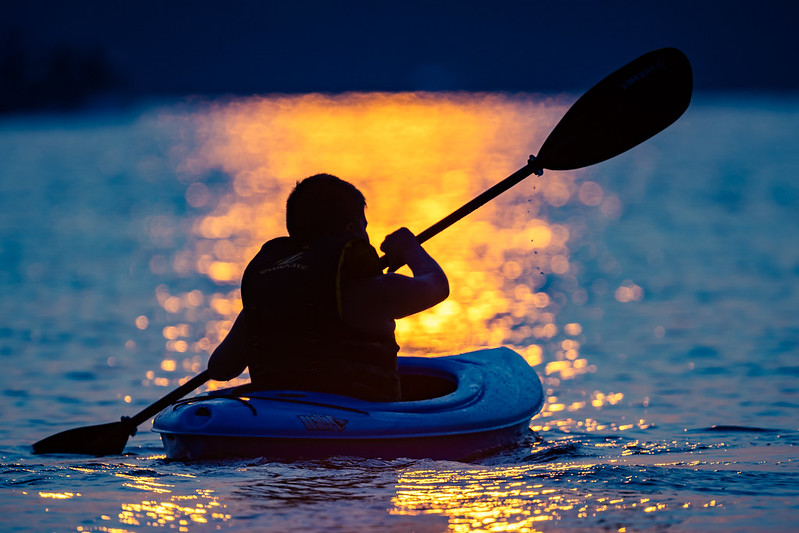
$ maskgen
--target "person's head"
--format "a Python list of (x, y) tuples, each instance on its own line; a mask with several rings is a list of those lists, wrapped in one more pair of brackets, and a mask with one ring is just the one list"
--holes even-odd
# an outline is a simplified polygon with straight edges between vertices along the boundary
[(290, 236), (301, 242), (308, 242), (343, 231), (351, 231), (368, 239), (365, 232), (365, 220), (364, 211), (367, 204), (362, 193), (350, 183), (330, 174), (317, 174), (299, 181), (289, 196), (286, 205), (286, 225)]

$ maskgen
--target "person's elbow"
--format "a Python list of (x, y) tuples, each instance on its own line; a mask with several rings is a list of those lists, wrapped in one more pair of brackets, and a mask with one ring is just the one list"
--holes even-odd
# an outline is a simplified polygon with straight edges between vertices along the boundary
[(246, 369), (247, 365), (245, 361), (237, 357), (232, 357), (223, 351), (215, 350), (209, 359), (208, 364), (208, 371), (211, 378), (217, 381), (228, 381), (237, 377)]
[(440, 303), (447, 299), (450, 293), (449, 283), (447, 277), (442, 273), (433, 279), (431, 285), (431, 301), (432, 299), (431, 307)]
[(210, 356), (208, 363), (208, 372), (212, 379), (219, 381), (227, 381), (236, 378), (247, 368), (243, 338), (243, 322), (240, 314), (231, 330), (225, 338), (217, 347)]

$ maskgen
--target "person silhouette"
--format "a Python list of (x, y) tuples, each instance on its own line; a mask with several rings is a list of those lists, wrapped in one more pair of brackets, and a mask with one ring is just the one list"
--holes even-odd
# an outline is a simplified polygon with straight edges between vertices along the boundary
[[(231, 380), (249, 367), (252, 386), (262, 390), (300, 390), (333, 393), (374, 401), (396, 401), (401, 399), (400, 380), (397, 371), (398, 346), (395, 339), (395, 320), (432, 307), (449, 297), (449, 285), (445, 273), (407, 228), (401, 228), (387, 236), (380, 247), (386, 255), (390, 271), (384, 274), (375, 249), (370, 245), (365, 214), (366, 202), (362, 193), (350, 183), (330, 174), (316, 174), (297, 183), (286, 202), (286, 224), (289, 235), (275, 238), (265, 243), (245, 269), (241, 285), (243, 309), (226, 338), (211, 355), (208, 365), (209, 374), (216, 380)], [(413, 275), (398, 274), (392, 271), (406, 263)]]

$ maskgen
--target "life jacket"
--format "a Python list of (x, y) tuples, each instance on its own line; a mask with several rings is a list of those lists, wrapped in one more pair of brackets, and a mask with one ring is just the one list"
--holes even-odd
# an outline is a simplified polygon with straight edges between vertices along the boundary
[(393, 332), (381, 335), (359, 330), (343, 321), (342, 292), (349, 280), (382, 274), (375, 250), (364, 240), (347, 234), (300, 246), (287, 236), (267, 241), (246, 269), (242, 281), (242, 296), (247, 337), (247, 359), (253, 385), (260, 388), (302, 390), (334, 393), (375, 401), (394, 401), (399, 399), (399, 377), (397, 371), (397, 346)]

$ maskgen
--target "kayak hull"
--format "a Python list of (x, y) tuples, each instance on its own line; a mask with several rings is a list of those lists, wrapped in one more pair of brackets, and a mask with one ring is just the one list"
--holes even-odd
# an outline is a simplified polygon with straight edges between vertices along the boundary
[(425, 458), (447, 460), (465, 460), (518, 444), (525, 433), (529, 432), (529, 420), (512, 427), (477, 433), (409, 438), (401, 437), (390, 439), (335, 439), (313, 438), (279, 439), (255, 437), (211, 437), (203, 435), (161, 435), (167, 457), (171, 459), (190, 460), (221, 459), (239, 457), (262, 457), (278, 460), (321, 459), (336, 456), (391, 459), (398, 458)]
[(543, 392), (537, 374), (520, 355), (507, 348), (497, 348), (438, 358), (399, 357), (398, 365), (402, 381), (404, 401), (395, 402), (372, 402), (330, 394), (301, 391), (254, 391), (248, 386), (209, 393), (177, 403), (156, 416), (153, 430), (160, 433), (168, 459), (184, 460), (214, 459), (237, 457), (262, 457), (285, 460), (348, 456), (389, 459), (402, 457), (462, 460), (515, 444), (529, 429), (530, 419), (543, 405)]

